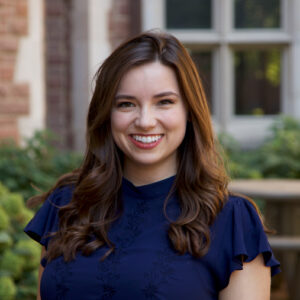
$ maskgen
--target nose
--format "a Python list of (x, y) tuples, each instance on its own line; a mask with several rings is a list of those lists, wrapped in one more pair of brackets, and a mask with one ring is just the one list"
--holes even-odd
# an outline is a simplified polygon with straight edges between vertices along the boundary
[(156, 126), (156, 118), (154, 112), (149, 108), (145, 108), (141, 109), (138, 115), (135, 120), (135, 125), (140, 128), (146, 130), (150, 129)]

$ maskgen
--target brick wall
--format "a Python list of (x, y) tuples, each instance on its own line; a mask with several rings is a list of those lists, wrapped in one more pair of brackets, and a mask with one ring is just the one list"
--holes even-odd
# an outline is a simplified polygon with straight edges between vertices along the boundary
[(140, 0), (112, 0), (112, 6), (109, 15), (109, 39), (113, 50), (122, 42), (128, 38), (141, 32), (141, 15), (140, 11), (141, 5)]
[(45, 0), (45, 29), (46, 55), (45, 59), (46, 79), (46, 127), (56, 133), (59, 138), (56, 146), (62, 149), (71, 149), (72, 147), (71, 101), (70, 97), (71, 81), (71, 17), (72, 0)]
[[(46, 121), (47, 127), (56, 133), (60, 137), (60, 141), (56, 146), (63, 149), (69, 149), (73, 148), (72, 127), (71, 90), (72, 75), (71, 70), (72, 62), (70, 61), (72, 48), (71, 44), (72, 26), (71, 22), (72, 4), (72, 0), (45, 0), (45, 19), (46, 24), (45, 28), (46, 44), (46, 62), (45, 66), (46, 70)], [(108, 33), (110, 42), (113, 48), (125, 39), (134, 34), (140, 32), (140, 0), (112, 0), (112, 6), (109, 15)]]
[(29, 85), (25, 83), (19, 84), (14, 82), (14, 75), (16, 64), (16, 59), (18, 51), (19, 43), (21, 37), (27, 35), (28, 25), (28, 4), (27, 0), (0, 0), (0, 140), (8, 138), (12, 138), (19, 143), (18, 118), (29, 113)]

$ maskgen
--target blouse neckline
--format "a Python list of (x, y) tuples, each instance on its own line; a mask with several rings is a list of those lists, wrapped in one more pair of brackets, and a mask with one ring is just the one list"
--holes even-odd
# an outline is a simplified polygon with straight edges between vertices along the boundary
[(176, 176), (177, 175), (173, 175), (173, 176), (167, 178), (159, 181), (144, 185), (140, 186), (136, 186), (131, 182), (127, 179), (123, 177), (122, 182), (123, 189), (125, 193), (135, 198), (141, 198), (139, 197), (148, 198), (157, 198), (166, 197), (168, 194), (175, 180)]

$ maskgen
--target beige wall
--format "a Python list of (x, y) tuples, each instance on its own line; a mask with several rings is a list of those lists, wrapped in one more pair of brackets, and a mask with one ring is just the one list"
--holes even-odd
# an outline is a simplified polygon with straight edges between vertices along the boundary
[(32, 136), (35, 130), (39, 130), (45, 128), (45, 91), (44, 60), (44, 27), (43, 0), (28, 0), (28, 35), (21, 38), (16, 64), (15, 77), (14, 79), (16, 83), (28, 83), (30, 92), (29, 111), (28, 115), (20, 117), (18, 121), (18, 125), (19, 133), (23, 140), (26, 137)]

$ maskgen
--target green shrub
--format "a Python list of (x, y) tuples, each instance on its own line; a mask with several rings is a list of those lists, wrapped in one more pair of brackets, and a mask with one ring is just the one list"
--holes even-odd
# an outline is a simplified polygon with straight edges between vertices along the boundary
[(0, 231), (3, 230), (7, 229), (9, 226), (9, 218), (7, 213), (0, 205)]
[(39, 265), (41, 252), (39, 245), (37, 248), (37, 244), (32, 242), (31, 240), (20, 240), (16, 243), (15, 247), (15, 251), (23, 258), (25, 262), (24, 265), (24, 269), (27, 270), (33, 270)]
[(0, 181), (11, 191), (19, 193), (26, 199), (38, 193), (40, 193), (32, 187), (34, 186), (43, 191), (47, 191), (56, 181), (61, 175), (77, 168), (78, 168), (82, 159), (82, 155), (67, 151), (59, 151), (52, 145), (56, 138), (48, 131), (39, 131), (31, 138), (27, 140), (24, 147), (19, 147), (13, 142), (5, 142), (0, 145)]
[(0, 231), (0, 253), (5, 249), (6, 249), (12, 246), (13, 242), (12, 238), (11, 237), (8, 233), (4, 231)]
[(11, 300), (15, 299), (16, 291), (16, 287), (13, 281), (10, 277), (6, 276), (1, 276), (0, 279), (0, 299)]
[(39, 245), (35, 242), (29, 239), (23, 232), (24, 227), (34, 215), (33, 211), (25, 207), (24, 200), (40, 192), (32, 186), (36, 187), (41, 191), (47, 191), (56, 181), (61, 175), (79, 167), (83, 156), (76, 153), (56, 150), (53, 145), (55, 141), (54, 135), (47, 131), (36, 132), (32, 139), (28, 139), (23, 147), (19, 147), (13, 142), (5, 142), (0, 144), (0, 280), (0, 299), (35, 299), (36, 297), (38, 271), (41, 250)]
[(225, 164), (227, 170), (231, 178), (246, 178), (257, 179), (262, 177), (262, 175), (259, 168), (258, 169), (254, 163), (253, 165), (253, 155), (252, 151), (247, 151), (243, 150), (237, 141), (231, 136), (225, 133), (219, 134), (219, 140), (221, 145), (222, 151), (221, 151)]
[(21, 213), (21, 212), (24, 207), (24, 202), (22, 196), (18, 194), (14, 193), (10, 193), (3, 197), (0, 196), (0, 200), (2, 205), (9, 216), (15, 216)]
[[(0, 235), (0, 299), (10, 299), (14, 300), (21, 299), (35, 299), (37, 284), (37, 277), (36, 273), (39, 266), (41, 248), (38, 244), (27, 237), (23, 232), (24, 226), (33, 217), (33, 212), (25, 207), (22, 196), (16, 193), (12, 193), (0, 183), (0, 222), (1, 226)], [(31, 277), (31, 280), (26, 279)]]
[(298, 121), (289, 117), (281, 117), (275, 122), (271, 128), (272, 135), (264, 144), (261, 149), (261, 156), (257, 163), (259, 163), (264, 177), (296, 178), (300, 178), (300, 121)]
[(232, 178), (300, 178), (300, 121), (294, 119), (286, 116), (279, 116), (271, 127), (269, 138), (266, 139), (263, 144), (256, 148), (247, 150), (241, 148), (237, 141), (227, 134), (220, 134), (220, 142), (223, 148), (223, 153), (229, 173)]
[(22, 274), (25, 261), (22, 257), (13, 252), (9, 249), (7, 249), (2, 255), (0, 266), (1, 271), (5, 271), (14, 279), (19, 279)]

